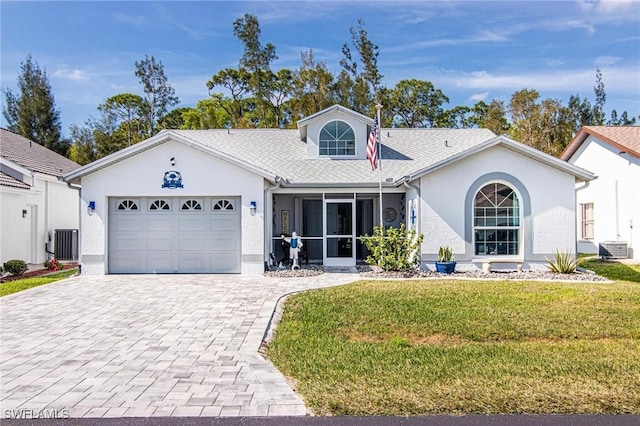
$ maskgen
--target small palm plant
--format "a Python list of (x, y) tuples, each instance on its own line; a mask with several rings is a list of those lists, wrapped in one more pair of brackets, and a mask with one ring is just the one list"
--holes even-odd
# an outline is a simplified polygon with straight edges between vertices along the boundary
[(579, 264), (579, 260), (575, 257), (571, 251), (565, 251), (561, 252), (558, 250), (554, 251), (553, 260), (545, 257), (547, 265), (552, 272), (562, 274), (570, 274), (575, 272)]

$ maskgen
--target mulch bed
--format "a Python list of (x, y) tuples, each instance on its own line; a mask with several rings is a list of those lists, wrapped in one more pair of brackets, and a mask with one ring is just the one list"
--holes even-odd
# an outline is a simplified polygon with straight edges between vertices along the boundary
[(65, 270), (73, 269), (79, 266), (75, 263), (71, 263), (67, 264), (62, 264), (60, 269), (58, 271), (54, 271), (46, 269), (25, 272), (24, 274), (16, 276), (12, 276), (10, 275), (0, 278), (0, 283), (8, 282), (17, 280), (21, 279), (34, 277), (51, 274)]

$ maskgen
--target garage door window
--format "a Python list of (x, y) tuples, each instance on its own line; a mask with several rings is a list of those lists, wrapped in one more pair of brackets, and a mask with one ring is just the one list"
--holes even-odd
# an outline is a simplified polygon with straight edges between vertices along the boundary
[(199, 200), (191, 199), (192, 200), (187, 200), (182, 203), (181, 210), (184, 211), (201, 211), (202, 209), (202, 204)]
[(117, 210), (120, 211), (137, 211), (139, 210), (138, 206), (138, 202), (135, 200), (130, 199), (121, 200), (118, 204)]
[(221, 199), (223, 200), (218, 200), (216, 203), (214, 200), (213, 210), (216, 211), (231, 211), (235, 210), (234, 205), (232, 201), (225, 199)]
[(172, 210), (170, 205), (167, 201), (163, 200), (154, 200), (150, 203), (149, 207), (149, 211), (168, 211)]

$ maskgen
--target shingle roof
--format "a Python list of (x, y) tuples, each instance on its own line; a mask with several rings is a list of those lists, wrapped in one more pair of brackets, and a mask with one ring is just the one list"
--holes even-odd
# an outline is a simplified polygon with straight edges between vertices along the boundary
[(0, 186), (2, 186), (23, 189), (30, 189), (29, 185), (6, 174), (2, 172), (0, 172)]
[[(284, 178), (290, 185), (301, 185), (340, 184), (345, 185), (374, 184), (378, 182), (378, 172), (372, 171), (368, 161), (360, 159), (308, 159), (307, 154), (307, 144), (301, 140), (298, 130), (258, 129), (249, 129), (217, 130), (180, 130), (171, 132), (192, 141), (220, 152), (241, 162), (245, 162)], [(382, 148), (381, 165), (383, 181), (395, 181), (420, 169), (452, 157), (496, 136), (491, 131), (484, 129), (381, 129)]]
[(560, 158), (567, 161), (571, 158), (585, 141), (589, 135), (591, 135), (625, 152), (630, 155), (640, 158), (640, 126), (583, 126), (568, 146), (563, 151)]
[(33, 172), (41, 173), (57, 177), (60, 177), (65, 174), (80, 167), (80, 165), (59, 154), (44, 147), (22, 136), (5, 129), (0, 129), (0, 156), (17, 164)]

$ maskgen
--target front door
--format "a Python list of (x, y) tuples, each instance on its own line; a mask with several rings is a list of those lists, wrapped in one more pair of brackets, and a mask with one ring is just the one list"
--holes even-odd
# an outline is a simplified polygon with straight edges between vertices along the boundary
[(324, 201), (324, 212), (325, 222), (324, 231), (325, 241), (323, 253), (325, 266), (354, 266), (356, 261), (355, 252), (355, 227), (353, 226), (355, 214), (355, 204), (353, 199), (332, 199)]

